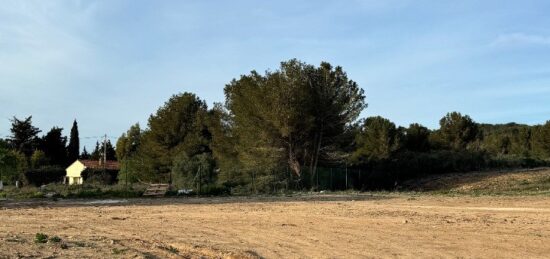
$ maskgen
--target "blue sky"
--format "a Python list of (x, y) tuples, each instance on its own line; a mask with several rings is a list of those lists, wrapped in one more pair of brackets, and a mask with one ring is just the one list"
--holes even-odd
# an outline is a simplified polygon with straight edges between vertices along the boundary
[(0, 3), (0, 137), (9, 135), (9, 117), (33, 115), (34, 123), (46, 132), (53, 126), (63, 127), (67, 135), (73, 119), (78, 119), (83, 144), (90, 149), (97, 136), (108, 134), (113, 141), (133, 123), (139, 122), (145, 127), (147, 118), (173, 94), (186, 91), (194, 92), (210, 104), (224, 101), (223, 88), (231, 79), (255, 69), (259, 71), (276, 68), (280, 61), (296, 58), (314, 64), (326, 61), (343, 67), (351, 78), (364, 88), (369, 106), (362, 116), (381, 115), (403, 126), (415, 121), (435, 129), (440, 118), (447, 112), (456, 110), (469, 115), (478, 122), (498, 123), (515, 122), (539, 125), (550, 118), (550, 1), (477, 1), (368, 0), (364, 1), (154, 1), (28, 1), (14, 0)]

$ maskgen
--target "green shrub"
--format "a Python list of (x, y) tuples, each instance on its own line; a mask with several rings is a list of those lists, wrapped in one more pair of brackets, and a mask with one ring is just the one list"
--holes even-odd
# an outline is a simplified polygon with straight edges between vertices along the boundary
[(50, 237), (49, 240), (50, 242), (55, 243), (59, 243), (63, 240), (61, 238), (57, 236), (52, 236), (54, 237)]
[(34, 241), (36, 243), (47, 243), (48, 239), (48, 235), (47, 235), (43, 233), (36, 233)]
[(64, 177), (65, 177), (66, 173), (65, 169), (60, 167), (53, 167), (44, 167), (36, 169), (32, 169), (25, 171), (24, 175), (27, 182), (28, 183), (36, 186), (40, 186), (46, 184), (57, 182), (62, 182)]

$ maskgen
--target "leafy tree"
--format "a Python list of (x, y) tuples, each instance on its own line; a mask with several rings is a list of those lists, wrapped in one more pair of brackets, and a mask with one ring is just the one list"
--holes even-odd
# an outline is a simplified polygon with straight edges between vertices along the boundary
[(74, 120), (70, 133), (70, 137), (68, 147), (67, 145), (68, 161), (71, 163), (78, 159), (79, 158), (80, 150), (79, 134), (77, 121), (75, 120)]
[(11, 165), (10, 162), (16, 161), (14, 159), (10, 159), (9, 154), (10, 153), (8, 149), (4, 147), (0, 146), (0, 182), (3, 182), (4, 178), (3, 177), (7, 172), (11, 171), (15, 171), (15, 165)]
[(210, 153), (203, 153), (189, 158), (185, 153), (181, 153), (174, 158), (174, 163), (172, 169), (172, 174), (174, 178), (174, 185), (178, 187), (182, 187), (195, 189), (196, 187), (200, 191), (201, 186), (216, 183), (216, 177), (214, 171), (215, 163)]
[(32, 125), (32, 115), (23, 120), (20, 120), (15, 117), (11, 120), (11, 128), (10, 130), (12, 135), (9, 140), (10, 144), (14, 149), (23, 153), (27, 158), (30, 157), (38, 145), (38, 138), (37, 134), (42, 131)]
[(66, 146), (67, 138), (62, 135), (62, 128), (54, 127), (40, 140), (40, 149), (44, 152), (45, 156), (49, 161), (52, 165), (56, 165), (65, 166), (67, 163), (67, 151)]
[(142, 169), (142, 180), (152, 181), (169, 180), (170, 178), (174, 157), (183, 153), (190, 157), (200, 154), (211, 152), (209, 144), (211, 139), (211, 134), (207, 128), (208, 115), (206, 103), (193, 94), (189, 93), (178, 94), (173, 96), (153, 115), (151, 115), (148, 121), (148, 129), (143, 132), (139, 150), (140, 163), (143, 165)]
[(471, 143), (479, 138), (480, 131), (478, 125), (467, 115), (463, 115), (457, 112), (448, 113), (448, 114), (440, 120), (440, 127), (439, 132), (447, 145), (453, 149), (458, 150), (465, 149), (467, 145)]
[(407, 150), (414, 151), (418, 151), (422, 152), (430, 150), (430, 145), (429, 141), (430, 131), (429, 129), (417, 123), (412, 123), (408, 128), (404, 130), (404, 146)]
[(211, 134), (210, 149), (212, 150), (213, 156), (221, 170), (224, 171), (234, 169), (240, 166), (237, 156), (237, 150), (235, 147), (236, 141), (233, 135), (232, 130), (231, 118), (227, 110), (219, 103), (215, 103), (213, 108), (208, 112), (209, 114), (207, 124), (208, 129)]
[(32, 155), (30, 160), (31, 162), (31, 168), (33, 169), (37, 169), (48, 165), (49, 164), (49, 160), (44, 152), (40, 150), (36, 150)]
[(117, 140), (116, 149), (116, 156), (121, 160), (122, 160), (136, 153), (141, 143), (141, 134), (142, 132), (138, 123), (134, 124), (136, 125), (131, 126), (129, 130), (125, 133), (123, 133), (121, 137)]
[(398, 130), (395, 125), (395, 124), (388, 120), (379, 116), (374, 117), (370, 117), (365, 120), (364, 121), (359, 133), (356, 137), (356, 144), (357, 148), (352, 155), (352, 160), (356, 163), (363, 163), (372, 160), (388, 159), (393, 153), (399, 149), (400, 141), (401, 137)]
[(119, 183), (125, 182), (135, 182), (140, 178), (140, 161), (139, 157), (138, 150), (141, 144), (141, 130), (139, 124), (136, 124), (130, 127), (130, 129), (119, 138), (116, 145), (116, 151), (117, 157), (121, 163), (121, 169), (118, 175)]
[[(18, 168), (19, 163), (18, 158), (15, 152), (10, 150), (6, 148), (0, 147), (0, 181), (4, 182), (12, 183), (19, 178), (19, 171), (24, 171)], [(26, 166), (26, 161), (24, 161), (24, 162)], [(24, 158), (24, 154), (22, 157)], [(20, 168), (23, 169), (25, 168)]]
[(539, 157), (548, 159), (549, 157), (550, 159), (550, 121), (548, 121), (543, 125), (539, 125), (534, 127), (532, 145), (533, 145), (534, 153)]
[(9, 149), (10, 146), (8, 141), (4, 139), (0, 138), (0, 148), (7, 149)]
[(530, 156), (533, 152), (531, 145), (532, 131), (535, 127), (513, 123), (506, 124), (499, 124), (495, 125), (489, 124), (480, 124), (480, 129), (483, 135), (482, 144), (483, 149), (489, 152), (493, 155), (506, 156), (506, 155), (517, 156), (521, 156), (525, 157)]
[(299, 177), (303, 166), (308, 162), (313, 172), (320, 157), (333, 149), (338, 144), (339, 138), (356, 118), (365, 106), (363, 90), (354, 82), (348, 79), (341, 67), (333, 68), (329, 63), (322, 63), (319, 68), (294, 60), (281, 63), (279, 70), (261, 75), (254, 70), (248, 75), (244, 75), (228, 84), (225, 89), (227, 108), (230, 112), (239, 160), (246, 168), (257, 170), (271, 170), (286, 164)]
[(14, 150), (16, 151), (11, 151), (11, 156), (13, 160), (14, 162), (15, 160), (15, 166), (16, 170), (10, 174), (8, 181), (10, 182), (21, 181), (25, 179), (25, 173), (29, 168), (29, 159), (22, 152), (18, 151)]

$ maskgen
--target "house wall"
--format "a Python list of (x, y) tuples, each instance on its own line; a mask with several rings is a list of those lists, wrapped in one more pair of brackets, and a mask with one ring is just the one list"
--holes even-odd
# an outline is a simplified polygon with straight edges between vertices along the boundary
[(81, 162), (77, 160), (66, 169), (66, 176), (68, 180), (69, 185), (78, 184), (82, 184), (83, 180), (81, 174), (85, 169), (86, 168)]

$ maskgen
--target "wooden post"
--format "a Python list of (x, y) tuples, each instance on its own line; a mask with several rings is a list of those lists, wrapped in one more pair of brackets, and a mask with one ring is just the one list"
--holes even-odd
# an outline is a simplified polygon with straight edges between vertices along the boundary
[(346, 166), (345, 169), (345, 178), (346, 176), (345, 183), (345, 188), (347, 191), (348, 187), (348, 173), (347, 164), (344, 166)]
[(330, 182), (331, 190), (334, 190), (333, 181), (333, 171), (331, 167), (330, 172)]

